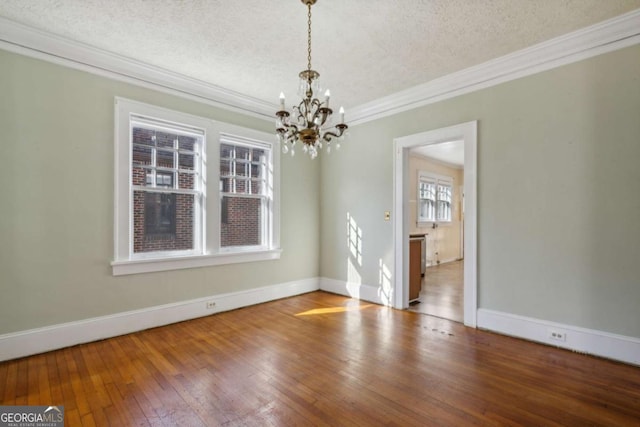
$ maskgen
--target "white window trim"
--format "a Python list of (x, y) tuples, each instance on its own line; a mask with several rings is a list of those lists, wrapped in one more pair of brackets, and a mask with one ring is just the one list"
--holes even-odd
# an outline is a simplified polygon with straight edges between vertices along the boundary
[[(275, 172), (279, 169), (279, 163), (276, 167), (276, 158), (279, 158), (279, 151), (274, 151), (277, 147), (274, 143), (254, 138), (249, 138), (245, 136), (235, 135), (228, 132), (223, 132), (220, 136), (220, 143), (237, 146), (243, 146), (251, 148), (256, 147), (263, 148), (269, 150), (269, 155), (267, 167), (273, 169), (268, 171), (265, 183), (267, 187), (267, 192), (266, 197), (270, 202), (263, 221), (262, 233), (264, 233), (262, 240), (267, 242), (267, 245), (242, 246), (230, 246), (222, 247), (219, 243), (218, 247), (220, 253), (228, 254), (237, 253), (247, 253), (259, 251), (268, 250), (273, 246), (274, 239), (278, 239), (279, 233), (274, 230), (276, 225), (274, 219), (280, 216), (275, 214), (274, 210), (277, 206), (275, 191), (280, 186), (276, 184)], [(236, 197), (249, 197), (262, 198), (266, 196), (240, 193)], [(236, 195), (227, 193), (228, 196), (234, 197)], [(219, 161), (215, 164), (219, 165)]]
[[(439, 226), (449, 227), (453, 224), (454, 212), (454, 191), (455, 179), (452, 177), (419, 170), (418, 173), (416, 205), (417, 205), (417, 227), (428, 227), (436, 224)], [(445, 184), (450, 186), (452, 191), (451, 212), (451, 219), (447, 221), (438, 220), (435, 217), (433, 221), (421, 221), (420, 212), (420, 184), (421, 180), (425, 180), (434, 181), (436, 188), (436, 199), (435, 204), (436, 214), (437, 216), (437, 187), (440, 183)]]
[[(215, 265), (242, 262), (251, 262), (275, 259), (279, 259), (281, 254), (280, 243), (280, 147), (278, 139), (272, 134), (220, 122), (215, 122), (215, 135), (216, 147), (210, 153), (210, 164), (216, 166), (209, 168), (208, 181), (216, 185), (209, 185), (209, 211), (208, 218), (213, 227), (209, 227), (207, 233), (207, 246), (209, 256), (217, 258), (209, 265)], [(237, 248), (233, 251), (229, 248), (221, 248), (220, 241), (220, 211), (219, 207), (220, 195), (219, 177), (220, 151), (218, 143), (229, 141), (230, 136), (235, 141), (247, 140), (270, 147), (271, 152), (272, 182), (271, 227), (271, 233), (266, 247), (247, 247)]]
[[(216, 121), (123, 98), (115, 97), (115, 122), (114, 145), (115, 149), (114, 198), (114, 259), (111, 263), (113, 276), (122, 275), (248, 262), (264, 261), (280, 258), (280, 167), (279, 142), (271, 134)], [(200, 231), (202, 247), (201, 253), (195, 255), (163, 253), (132, 257), (131, 237), (133, 233), (130, 217), (131, 207), (130, 169), (131, 155), (129, 121), (132, 113), (168, 121), (191, 125), (205, 131), (205, 140), (203, 150), (203, 165), (210, 164), (214, 167), (203, 166), (203, 173), (205, 178), (204, 199), (203, 219)], [(220, 213), (219, 206), (219, 142), (225, 133), (262, 142), (271, 145), (273, 172), (273, 196), (271, 225), (272, 233), (269, 246), (265, 248), (254, 248), (238, 252), (220, 251), (219, 236)], [(119, 141), (129, 141), (125, 148)], [(167, 255), (177, 255), (170, 257), (160, 257)]]
[[(206, 212), (203, 207), (206, 202), (206, 181), (201, 177), (206, 177), (206, 120), (195, 117), (185, 117), (180, 113), (162, 109), (152, 106), (145, 106), (145, 113), (140, 112), (140, 107), (129, 106), (128, 101), (123, 100), (120, 111), (116, 112), (116, 118), (120, 125), (119, 132), (120, 141), (128, 140), (128, 148), (127, 155), (129, 164), (127, 168), (128, 198), (128, 212), (131, 212), (132, 192), (137, 191), (176, 194), (188, 194), (194, 196), (194, 249), (186, 250), (158, 251), (133, 253), (132, 233), (133, 223), (129, 215), (130, 226), (129, 231), (132, 235), (127, 235), (128, 243), (128, 260), (167, 259), (178, 257), (202, 255), (205, 241), (203, 230), (204, 219)], [(139, 186), (132, 185), (130, 181), (132, 146), (131, 133), (133, 124), (150, 129), (162, 129), (172, 133), (189, 136), (202, 138), (202, 148), (199, 153), (200, 159), (194, 171), (200, 175), (201, 179), (197, 182), (194, 190), (188, 190), (170, 187), (171, 188)], [(154, 165), (155, 175), (160, 170), (169, 170)], [(163, 122), (177, 122), (178, 120), (182, 121), (174, 126), (169, 123), (164, 127)], [(116, 142), (116, 149), (123, 149), (121, 145)], [(115, 167), (121, 167), (122, 163), (118, 163)], [(175, 172), (179, 167), (176, 162)], [(155, 120), (149, 120), (152, 115)], [(124, 155), (119, 160), (124, 161)]]
[(239, 253), (209, 254), (161, 259), (157, 259), (112, 261), (113, 276), (143, 273), (213, 266), (230, 264), (271, 260), (279, 259), (282, 252), (280, 248), (267, 250)]

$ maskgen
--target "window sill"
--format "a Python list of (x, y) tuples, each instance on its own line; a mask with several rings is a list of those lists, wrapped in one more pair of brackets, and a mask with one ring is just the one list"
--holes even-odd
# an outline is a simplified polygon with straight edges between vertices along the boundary
[(112, 270), (112, 274), (115, 276), (154, 272), (201, 267), (240, 263), (262, 261), (279, 259), (282, 249), (271, 249), (258, 251), (235, 253), (212, 254), (166, 258), (127, 260), (115, 261), (111, 262)]
[[(420, 228), (428, 228), (432, 229), (433, 227), (434, 222), (430, 221), (424, 222), (419, 222), (421, 221), (417, 222), (417, 227)], [(443, 226), (444, 227), (448, 227), (452, 226), (453, 222), (451, 221), (444, 221), (440, 222), (435, 222), (438, 228), (439, 227)]]

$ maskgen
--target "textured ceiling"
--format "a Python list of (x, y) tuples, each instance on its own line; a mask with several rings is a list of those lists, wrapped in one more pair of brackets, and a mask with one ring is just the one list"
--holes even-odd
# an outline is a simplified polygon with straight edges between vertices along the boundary
[[(333, 104), (353, 107), (613, 17), (640, 7), (640, 0), (319, 0), (313, 8), (313, 68), (320, 72), (323, 86), (331, 89)], [(0, 16), (77, 41), (163, 68), (275, 104), (281, 89), (290, 97), (295, 95), (298, 72), (306, 67), (306, 7), (296, 0), (0, 0)]]

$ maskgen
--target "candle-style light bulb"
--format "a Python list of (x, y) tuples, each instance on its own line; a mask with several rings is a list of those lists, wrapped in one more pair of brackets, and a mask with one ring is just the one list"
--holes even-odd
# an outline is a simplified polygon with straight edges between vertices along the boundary
[(328, 88), (325, 93), (325, 107), (328, 108), (329, 108), (330, 92), (330, 91)]
[(280, 101), (280, 106), (281, 110), (285, 111), (285, 96), (283, 92), (281, 92), (279, 97)]
[(341, 106), (339, 110), (340, 118), (340, 123), (343, 124), (344, 124), (344, 116), (345, 112), (343, 107)]

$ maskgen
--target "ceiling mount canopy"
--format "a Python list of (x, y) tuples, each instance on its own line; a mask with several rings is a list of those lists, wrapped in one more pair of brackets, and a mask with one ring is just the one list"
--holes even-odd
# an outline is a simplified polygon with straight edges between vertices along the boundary
[(329, 107), (330, 91), (326, 89), (324, 101), (320, 101), (315, 94), (321, 91), (318, 72), (312, 69), (311, 62), (311, 6), (315, 4), (318, 0), (300, 0), (308, 8), (308, 32), (307, 69), (299, 73), (300, 82), (298, 93), (302, 98), (299, 104), (292, 107), (291, 113), (286, 109), (284, 92), (280, 94), (280, 110), (276, 112), (276, 132), (282, 144), (283, 153), (295, 154), (295, 147), (298, 142), (302, 144), (302, 150), (308, 153), (314, 159), (325, 144), (327, 152), (331, 152), (331, 143), (335, 139), (336, 148), (340, 148), (339, 141), (344, 138), (344, 134), (348, 127), (344, 122), (344, 110), (341, 106), (339, 111), (340, 117), (340, 122), (332, 126), (332, 116), (333, 110)]

